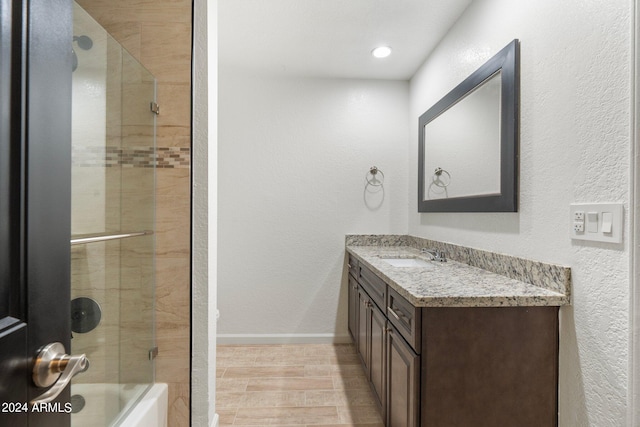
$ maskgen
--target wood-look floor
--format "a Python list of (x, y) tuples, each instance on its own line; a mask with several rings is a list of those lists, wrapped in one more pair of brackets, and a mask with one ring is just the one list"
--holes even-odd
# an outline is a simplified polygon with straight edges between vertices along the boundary
[(382, 421), (358, 356), (353, 345), (314, 344), (310, 345), (273, 345), (243, 346), (218, 345), (217, 353), (216, 411), (220, 416), (220, 426), (250, 426), (327, 427), (340, 426), (383, 427)]

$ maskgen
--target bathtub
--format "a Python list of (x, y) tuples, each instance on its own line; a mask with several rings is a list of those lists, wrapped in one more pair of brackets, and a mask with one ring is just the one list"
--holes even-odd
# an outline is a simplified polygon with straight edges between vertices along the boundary
[(112, 420), (109, 426), (134, 427), (167, 427), (168, 389), (167, 384), (157, 383), (150, 386), (146, 385), (96, 384), (73, 384), (71, 389), (72, 401), (82, 395), (84, 406), (79, 412), (71, 414), (71, 427), (105, 427), (105, 420)]

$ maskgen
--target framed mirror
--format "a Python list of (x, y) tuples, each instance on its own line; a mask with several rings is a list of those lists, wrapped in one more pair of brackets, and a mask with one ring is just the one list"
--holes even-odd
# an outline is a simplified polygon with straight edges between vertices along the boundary
[(519, 113), (519, 41), (515, 39), (428, 110), (419, 119), (418, 212), (517, 212), (518, 177)]

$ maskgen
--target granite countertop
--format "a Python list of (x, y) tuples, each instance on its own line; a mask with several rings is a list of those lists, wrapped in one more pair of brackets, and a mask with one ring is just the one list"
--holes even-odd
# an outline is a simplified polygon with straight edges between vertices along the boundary
[(422, 255), (418, 249), (410, 246), (364, 246), (347, 244), (346, 250), (415, 306), (420, 307), (472, 307), (533, 306), (561, 306), (570, 304), (570, 295), (517, 280), (476, 267), (452, 260), (445, 262), (430, 261), (431, 267), (395, 267), (380, 258), (410, 258), (414, 257), (429, 260), (428, 256)]

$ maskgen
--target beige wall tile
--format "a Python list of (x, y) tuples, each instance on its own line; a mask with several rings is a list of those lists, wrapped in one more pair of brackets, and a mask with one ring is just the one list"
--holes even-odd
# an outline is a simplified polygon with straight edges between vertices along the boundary
[(189, 427), (190, 423), (189, 406), (189, 382), (185, 383), (168, 383), (168, 402), (169, 408), (168, 425), (172, 427)]
[(167, 24), (163, 22), (143, 22), (141, 29), (141, 44), (144, 48), (141, 53), (141, 61), (160, 82), (184, 83), (190, 81), (191, 75), (191, 23), (175, 23)]
[(158, 147), (191, 147), (191, 129), (186, 126), (179, 126), (158, 126), (156, 143)]
[(144, 125), (132, 125), (122, 126), (121, 130), (122, 132), (122, 147), (149, 147), (153, 146), (154, 127), (151, 125), (142, 124)]
[(184, 308), (189, 305), (190, 299), (190, 288), (188, 280), (184, 280), (190, 275), (190, 261), (187, 257), (174, 258), (162, 257), (156, 260), (156, 314), (161, 317), (162, 321), (171, 321), (181, 324), (189, 324), (188, 310), (185, 314)]
[(184, 383), (189, 381), (190, 369), (190, 361), (188, 357), (171, 358), (161, 357), (160, 352), (156, 360), (156, 379), (160, 382), (179, 382)]
[(115, 38), (133, 57), (140, 58), (141, 42), (141, 24), (138, 22), (133, 22), (130, 21), (126, 22), (115, 22), (110, 24), (108, 30), (111, 36)]
[(191, 122), (191, 113), (190, 108), (191, 96), (189, 83), (166, 83), (158, 79), (157, 92), (157, 101), (160, 106), (160, 113), (157, 118), (157, 123), (159, 127), (170, 126), (189, 127)]
[(155, 115), (150, 109), (150, 104), (154, 99), (155, 91), (153, 82), (141, 82), (139, 83), (124, 83), (122, 87), (122, 124), (125, 126), (152, 126), (154, 121)]
[(157, 0), (129, 0), (125, 3), (124, 0), (80, 0), (78, 3), (90, 12), (103, 26), (126, 21), (147, 22), (155, 22), (172, 23), (176, 22), (191, 23), (191, 9), (192, 3), (188, 0), (164, 0), (160, 2)]
[[(172, 322), (167, 322), (160, 320), (156, 322), (157, 331), (156, 342), (159, 349), (159, 353), (158, 358), (179, 358), (189, 354), (190, 346), (190, 330), (189, 325), (177, 325)], [(160, 376), (158, 380), (162, 380)]]
[(157, 211), (156, 212), (156, 250), (157, 256), (172, 257), (176, 257), (189, 256), (190, 250), (190, 204), (188, 196), (167, 196), (159, 195), (156, 200)]
[(187, 257), (171, 257), (161, 256), (156, 261), (156, 273), (159, 277), (156, 280), (156, 293), (157, 298), (164, 300), (168, 298), (184, 304), (189, 302), (190, 285), (188, 279), (190, 272), (190, 259)]
[(158, 170), (156, 182), (158, 195), (167, 196), (176, 196), (189, 197), (190, 191), (190, 169), (184, 168), (174, 168), (172, 169), (164, 169)]

